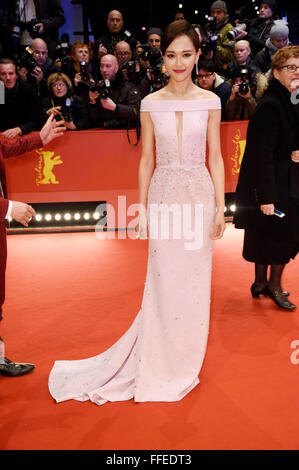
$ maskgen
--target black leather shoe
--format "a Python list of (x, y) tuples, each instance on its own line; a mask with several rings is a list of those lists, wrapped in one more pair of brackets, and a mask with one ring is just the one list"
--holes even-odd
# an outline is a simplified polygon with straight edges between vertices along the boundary
[(266, 291), (266, 286), (262, 287), (259, 286), (254, 283), (251, 287), (251, 293), (253, 298), (259, 298), (260, 295), (264, 295), (266, 298), (268, 295)]
[(35, 368), (34, 364), (26, 363), (16, 363), (11, 361), (7, 358), (5, 358), (1, 361), (0, 359), (0, 375), (2, 375), (12, 377), (20, 376), (26, 374), (30, 372)]
[(296, 306), (293, 304), (288, 300), (286, 298), (289, 294), (290, 293), (281, 290), (273, 291), (271, 291), (267, 286), (266, 288), (266, 292), (267, 294), (279, 307), (289, 311), (292, 311), (296, 309)]

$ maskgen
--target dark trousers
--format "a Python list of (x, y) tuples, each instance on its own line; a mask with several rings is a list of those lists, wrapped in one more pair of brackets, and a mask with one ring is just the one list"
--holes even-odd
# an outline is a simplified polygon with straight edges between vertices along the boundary
[(6, 226), (4, 221), (0, 221), (0, 315), (2, 311), (2, 307), (5, 299), (5, 273), (6, 269), (7, 251), (6, 227)]

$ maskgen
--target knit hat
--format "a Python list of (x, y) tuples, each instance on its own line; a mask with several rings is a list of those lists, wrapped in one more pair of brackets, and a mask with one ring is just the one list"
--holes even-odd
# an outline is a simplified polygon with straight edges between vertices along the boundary
[(150, 29), (147, 33), (147, 37), (148, 37), (152, 34), (155, 34), (160, 36), (161, 38), (163, 34), (163, 33), (161, 29), (156, 27), (154, 27)]
[(283, 20), (275, 20), (273, 23), (273, 25), (270, 32), (270, 39), (275, 39), (279, 37), (288, 37), (289, 35), (289, 31), (288, 24)]
[(274, 16), (275, 12), (276, 14), (277, 8), (277, 2), (274, 0), (262, 0), (260, 5), (265, 4), (269, 7), (270, 7), (271, 10)]
[(215, 9), (219, 9), (223, 10), (227, 15), (227, 7), (225, 2), (221, 0), (218, 0), (214, 2), (211, 6), (210, 10)]

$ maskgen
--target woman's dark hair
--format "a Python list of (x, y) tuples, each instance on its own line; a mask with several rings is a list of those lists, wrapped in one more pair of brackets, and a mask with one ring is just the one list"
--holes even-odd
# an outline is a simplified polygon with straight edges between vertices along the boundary
[(195, 48), (197, 52), (200, 47), (200, 42), (199, 37), (193, 26), (185, 20), (176, 20), (168, 25), (165, 29), (162, 37), (161, 44), (161, 49), (162, 55), (165, 55), (166, 50), (173, 40), (180, 36), (185, 35), (189, 37)]

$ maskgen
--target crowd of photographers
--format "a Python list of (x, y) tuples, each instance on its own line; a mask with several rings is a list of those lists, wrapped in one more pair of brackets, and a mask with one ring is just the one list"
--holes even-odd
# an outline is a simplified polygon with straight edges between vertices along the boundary
[[(2, 18), (2, 29), (0, 37), (0, 79), (5, 85), (5, 104), (1, 104), (0, 131), (9, 139), (41, 128), (50, 113), (58, 120), (63, 118), (69, 130), (78, 130), (90, 128), (122, 129), (138, 127), (140, 104), (142, 98), (166, 85), (168, 78), (160, 51), (162, 30), (156, 26), (147, 32), (147, 40), (139, 41), (124, 25), (122, 13), (113, 9), (108, 15), (106, 32), (89, 45), (78, 42), (70, 44), (68, 36), (64, 35), (58, 41), (57, 30), (65, 21), (64, 13), (59, 0), (27, 1), (5, 2), (16, 6), (12, 11), (9, 6), (0, 10)], [(274, 0), (262, 0), (257, 17), (251, 20), (242, 18), (241, 10), (240, 19), (231, 25), (225, 1), (217, 0), (211, 4), (210, 13), (205, 25), (194, 25), (201, 41), (201, 56), (194, 70), (194, 83), (205, 90), (211, 90), (220, 97), (222, 106), (222, 120), (248, 119), (268, 86), (269, 73), (272, 58), (277, 50), (289, 44), (289, 31), (287, 23), (276, 16), (277, 6)], [(181, 11), (175, 19), (184, 16)]]

